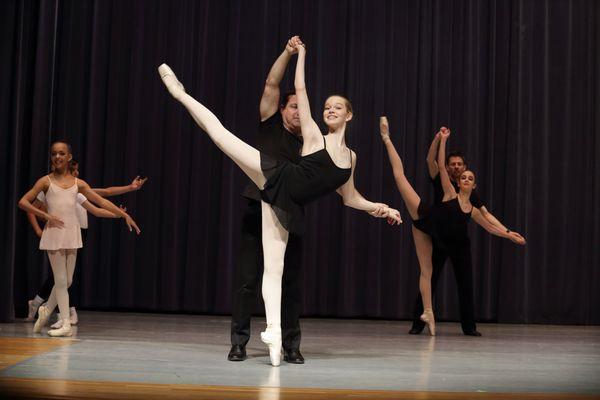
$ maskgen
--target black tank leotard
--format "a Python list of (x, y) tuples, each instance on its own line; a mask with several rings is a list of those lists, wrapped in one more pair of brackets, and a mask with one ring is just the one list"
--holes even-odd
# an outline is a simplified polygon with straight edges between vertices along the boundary
[(261, 195), (262, 200), (270, 204), (274, 210), (282, 226), (291, 233), (300, 234), (304, 233), (304, 205), (335, 190), (344, 184), (351, 177), (351, 168), (340, 168), (334, 163), (326, 149), (326, 142), (323, 136), (325, 147), (301, 158), (298, 164), (285, 161), (279, 161), (261, 152), (261, 168), (267, 180)]
[(413, 221), (413, 225), (418, 229), (430, 236), (440, 244), (446, 245), (468, 244), (469, 240), (468, 233), (468, 223), (470, 219), (472, 210), (467, 213), (461, 209), (458, 197), (434, 206), (427, 206), (421, 202), (418, 207), (419, 219)]

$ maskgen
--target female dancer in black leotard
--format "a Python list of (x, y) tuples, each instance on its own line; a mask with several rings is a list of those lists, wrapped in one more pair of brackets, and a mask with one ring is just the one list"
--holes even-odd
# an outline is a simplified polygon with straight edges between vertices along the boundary
[(159, 67), (159, 74), (172, 96), (184, 105), (198, 125), (206, 132), (216, 145), (238, 165), (262, 191), (262, 231), (264, 262), (264, 270), (262, 292), (265, 304), (267, 328), (261, 335), (261, 339), (269, 348), (271, 364), (275, 366), (280, 365), (281, 351), (281, 326), (280, 322), (281, 292), (281, 281), (284, 264), (284, 257), (289, 231), (298, 232), (302, 231), (302, 205), (335, 190), (342, 196), (345, 205), (370, 212), (373, 216), (390, 218), (397, 223), (401, 222), (398, 211), (380, 203), (372, 203), (363, 198), (354, 188), (353, 172), (356, 162), (356, 155), (346, 147), (344, 137), (347, 122), (351, 120), (352, 114), (349, 103), (341, 96), (332, 96), (326, 100), (324, 116), (330, 134), (324, 137), (311, 116), (304, 78), (305, 48), (299, 40), (294, 40), (293, 44), (298, 50), (295, 84), (303, 140), (302, 159), (297, 165), (289, 163), (279, 163), (247, 144), (225, 129), (213, 113), (186, 93), (170, 68), (164, 64)]
[[(440, 176), (444, 193), (444, 197), (441, 205), (437, 207), (430, 207), (424, 204), (405, 176), (402, 162), (391, 140), (387, 118), (381, 116), (380, 123), (380, 131), (382, 139), (386, 147), (396, 183), (413, 222), (412, 232), (420, 268), (420, 275), (419, 286), (423, 302), (424, 314), (420, 317), (427, 325), (431, 335), (435, 335), (435, 320), (432, 307), (431, 285), (432, 265), (432, 237), (439, 245), (452, 247), (468, 241), (467, 224), (471, 217), (480, 225), (492, 234), (509, 239), (518, 244), (525, 244), (524, 239), (515, 232), (505, 232), (491, 224), (477, 209), (472, 206), (469, 199), (475, 184), (475, 176), (473, 172), (467, 170), (461, 175), (459, 183), (460, 190), (457, 194), (445, 168), (439, 168)], [(450, 132), (447, 128), (442, 127), (439, 133), (441, 139), (438, 154), (438, 165), (444, 165), (445, 159), (445, 148)]]

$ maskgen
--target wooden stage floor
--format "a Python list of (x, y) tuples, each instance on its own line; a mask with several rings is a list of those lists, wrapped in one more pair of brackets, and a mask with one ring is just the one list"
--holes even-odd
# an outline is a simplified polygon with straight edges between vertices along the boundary
[(479, 329), (485, 336), (477, 338), (463, 336), (457, 323), (439, 323), (437, 337), (407, 335), (410, 323), (394, 321), (313, 319), (302, 320), (304, 365), (283, 364), (277, 368), (269, 366), (267, 352), (258, 337), (265, 320), (257, 318), (254, 324), (246, 361), (235, 363), (226, 360), (229, 347), (229, 317), (127, 313), (82, 312), (73, 338), (59, 339), (32, 333), (32, 323), (18, 322), (0, 325), (0, 398), (122, 399), (140, 399), (159, 398), (296, 400), (303, 399), (600, 399), (600, 327), (480, 324)]

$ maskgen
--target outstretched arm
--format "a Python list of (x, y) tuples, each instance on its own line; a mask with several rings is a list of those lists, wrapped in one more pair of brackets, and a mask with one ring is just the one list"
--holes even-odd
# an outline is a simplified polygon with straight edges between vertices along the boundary
[(375, 217), (388, 218), (399, 224), (402, 222), (400, 214), (397, 210), (393, 209), (382, 203), (375, 203), (367, 200), (357, 191), (354, 185), (354, 172), (356, 164), (356, 156), (354, 152), (352, 152), (352, 170), (351, 175), (347, 182), (339, 188), (337, 189), (337, 193), (341, 195), (343, 199), (344, 205), (355, 209), (367, 211), (371, 215)]
[(508, 239), (516, 243), (521, 245), (525, 245), (526, 241), (519, 233), (503, 230), (491, 224), (481, 213), (477, 208), (473, 208), (471, 216), (472, 216), (473, 220), (485, 229), (485, 230), (494, 235)]
[(496, 218), (492, 213), (487, 210), (485, 206), (483, 206), (478, 209), (481, 214), (491, 225), (500, 230), (504, 232), (509, 232), (513, 233), (517, 235), (524, 240), (526, 239), (518, 233), (513, 231), (511, 231)]
[(439, 173), (439, 169), (437, 161), (437, 156), (440, 140), (440, 135), (438, 131), (434, 137), (430, 146), (427, 156), (426, 160), (429, 174), (432, 179), (436, 177)]
[(443, 202), (454, 198), (457, 196), (456, 191), (450, 180), (448, 173), (445, 167), (443, 167), (445, 163), (446, 151), (446, 142), (450, 134), (450, 130), (446, 128), (442, 127), (440, 133), (440, 141), (438, 153), (438, 166), (442, 164), (442, 168), (438, 168), (440, 176), (442, 186), (444, 193)]
[(114, 214), (124, 218), (130, 230), (135, 229), (137, 234), (140, 234), (140, 229), (132, 218), (124, 211), (118, 207), (108, 200), (103, 198), (93, 191), (85, 181), (78, 179), (78, 186), (79, 192), (83, 194), (87, 199), (93, 202), (104, 209), (109, 211)]
[[(99, 218), (120, 218), (121, 216), (114, 213), (105, 209), (100, 208), (95, 206), (91, 202), (86, 200), (86, 201), (81, 204), (83, 208), (84, 208), (93, 215)], [(123, 211), (125, 211), (124, 208)]]
[(295, 74), (295, 89), (298, 106), (298, 113), (299, 115), (303, 140), (305, 144), (317, 144), (322, 142), (322, 135), (318, 126), (312, 118), (310, 108), (305, 82), (305, 63), (306, 51), (304, 45), (300, 44), (295, 44), (298, 51), (298, 56)]
[(93, 188), (93, 191), (97, 193), (100, 197), (109, 197), (118, 195), (126, 193), (133, 191), (140, 190), (148, 178), (141, 178), (138, 174), (129, 185), (104, 188)]
[(264, 121), (277, 112), (280, 98), (280, 90), (279, 86), (283, 78), (287, 66), (292, 55), (297, 53), (296, 49), (292, 44), (292, 40), (297, 39), (299, 40), (298, 36), (295, 36), (288, 41), (284, 50), (276, 60), (272, 66), (268, 74), (260, 103), (260, 113), (261, 121)]

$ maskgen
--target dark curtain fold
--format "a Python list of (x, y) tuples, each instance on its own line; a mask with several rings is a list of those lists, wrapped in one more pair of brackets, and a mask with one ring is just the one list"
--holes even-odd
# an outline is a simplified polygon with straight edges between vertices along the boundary
[[(247, 178), (218, 150), (179, 104), (169, 97), (155, 70), (162, 61), (172, 66), (190, 94), (212, 109), (226, 127), (251, 143), (258, 123), (258, 105), (267, 72), (290, 36), (299, 33), (308, 46), (306, 79), (314, 118), (320, 125), (322, 104), (330, 93), (347, 95), (356, 112), (347, 133), (347, 143), (358, 155), (355, 184), (366, 198), (400, 207), (406, 224), (394, 229), (362, 212), (345, 208), (335, 193), (308, 207), (302, 282), (305, 315), (409, 319), (418, 286), (418, 268), (407, 211), (401, 203), (378, 132), (378, 115), (389, 115), (394, 140), (414, 188), (427, 201), (433, 199), (424, 159), (435, 130), (443, 124), (452, 128), (450, 149), (462, 149), (477, 177), (478, 188), (489, 210), (510, 228), (522, 233), (529, 241), (524, 249), (472, 226), (476, 318), (485, 322), (600, 324), (600, 78), (600, 7), (596, 1), (457, 0), (453, 1), (221, 1), (4, 1), (0, 21), (0, 132), (2, 144), (0, 214), (0, 320), (7, 321), (26, 312), (26, 300), (33, 296), (47, 272), (47, 261), (16, 202), (48, 169), (48, 148), (52, 140), (64, 138), (71, 143), (84, 180), (96, 187), (128, 184), (137, 173), (150, 178), (143, 190), (113, 199), (127, 207), (143, 229), (139, 238), (129, 233), (121, 221), (91, 219), (87, 240), (78, 257), (81, 307), (226, 314), (231, 311), (231, 284), (244, 202), (240, 195)], [(436, 297), (436, 313), (439, 319), (458, 319), (458, 303), (452, 270), (446, 267)], [(293, 86), (293, 58), (282, 88)]]

